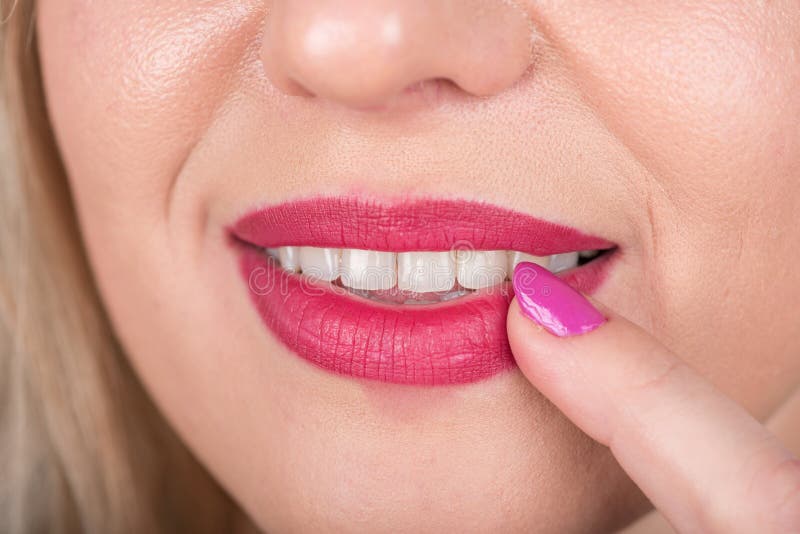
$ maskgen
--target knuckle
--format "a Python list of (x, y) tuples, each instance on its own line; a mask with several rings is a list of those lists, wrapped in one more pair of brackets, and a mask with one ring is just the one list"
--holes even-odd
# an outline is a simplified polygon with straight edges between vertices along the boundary
[(640, 392), (650, 393), (662, 389), (685, 365), (679, 360), (673, 360), (657, 372), (651, 374), (635, 385), (633, 389)]
[[(641, 406), (646, 404), (647, 399), (657, 401), (662, 398), (662, 393), (673, 384), (673, 380), (683, 371), (686, 365), (682, 360), (675, 358), (663, 362), (663, 364), (655, 366), (640, 374), (631, 384), (627, 384), (623, 394), (626, 399)], [(658, 358), (663, 358), (658, 349), (654, 348), (642, 357), (652, 362)]]

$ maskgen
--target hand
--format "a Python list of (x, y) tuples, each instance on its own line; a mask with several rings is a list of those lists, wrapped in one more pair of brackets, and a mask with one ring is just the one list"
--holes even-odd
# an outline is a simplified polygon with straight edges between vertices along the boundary
[(800, 462), (766, 428), (643, 330), (607, 309), (599, 308), (545, 269), (530, 263), (522, 263), (514, 273), (515, 298), (508, 313), (508, 337), (518, 365), (528, 380), (590, 437), (609, 447), (621, 466), (678, 532), (770, 533), (800, 532)]

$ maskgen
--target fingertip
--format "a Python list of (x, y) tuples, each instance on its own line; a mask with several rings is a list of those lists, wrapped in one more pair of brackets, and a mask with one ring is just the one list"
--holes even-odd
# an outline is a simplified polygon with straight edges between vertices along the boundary
[(518, 366), (531, 383), (540, 388), (547, 384), (554, 384), (564, 380), (569, 371), (569, 355), (565, 357), (564, 352), (569, 350), (569, 338), (561, 338), (550, 333), (541, 325), (531, 320), (521, 308), (516, 297), (511, 302), (507, 319), (507, 333), (511, 349)]
[(521, 262), (515, 268), (512, 280), (518, 306), (523, 314), (552, 334), (559, 337), (568, 337), (588, 333), (602, 325), (606, 320), (604, 315), (583, 295), (560, 278), (543, 267), (531, 262)]

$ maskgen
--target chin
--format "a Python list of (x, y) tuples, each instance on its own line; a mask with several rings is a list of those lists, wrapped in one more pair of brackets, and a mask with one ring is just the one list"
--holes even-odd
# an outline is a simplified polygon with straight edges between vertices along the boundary
[[(278, 417), (272, 416), (269, 430), (251, 432), (253, 456), (232, 442), (238, 453), (212, 465), (230, 467), (217, 477), (226, 481), (226, 473), (246, 473), (246, 477), (228, 480), (234, 495), (263, 531), (404, 532), (526, 532), (583, 533), (612, 532), (626, 525), (648, 510), (650, 505), (615, 462), (608, 449), (590, 439), (567, 420), (513, 368), (473, 384), (434, 387), (393, 384), (333, 375), (302, 359), (280, 376), (281, 381), (295, 377), (293, 393), (282, 390)], [(275, 357), (300, 360), (279, 345)]]

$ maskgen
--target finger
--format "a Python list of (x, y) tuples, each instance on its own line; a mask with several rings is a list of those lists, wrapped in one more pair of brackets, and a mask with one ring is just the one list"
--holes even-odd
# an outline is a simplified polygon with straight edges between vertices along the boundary
[(643, 330), (606, 309), (599, 311), (585, 298), (548, 271), (532, 263), (522, 263), (514, 272), (515, 298), (508, 315), (508, 336), (516, 361), (527, 378), (589, 436), (610, 447), (618, 462), (678, 531), (685, 532), (800, 532), (800, 462), (746, 411), (715, 388)]

